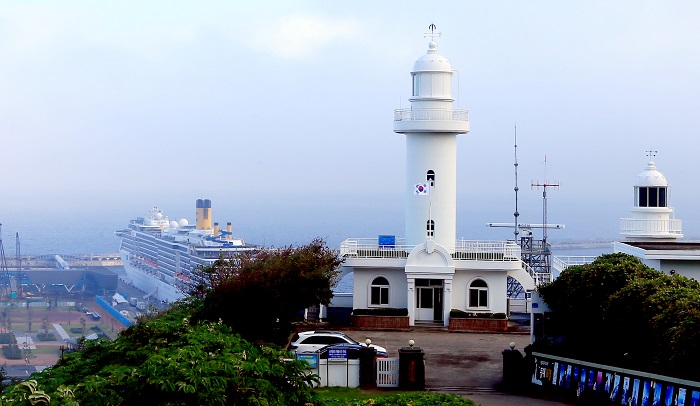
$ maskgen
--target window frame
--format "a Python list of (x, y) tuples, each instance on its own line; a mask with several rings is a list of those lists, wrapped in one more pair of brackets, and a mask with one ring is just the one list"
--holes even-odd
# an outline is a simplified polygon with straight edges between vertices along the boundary
[[(368, 302), (369, 302), (369, 307), (390, 307), (390, 287), (391, 285), (388, 278), (384, 276), (380, 275), (376, 275), (370, 282)], [(376, 281), (381, 278), (386, 282), (386, 284), (376, 283)], [(374, 303), (375, 297), (375, 291), (379, 303)]]
[[(482, 278), (475, 278), (468, 284), (467, 289), (467, 298), (466, 309), (475, 309), (482, 310), (489, 309), (489, 299), (490, 301), (489, 288), (488, 283)], [(475, 295), (476, 305), (474, 306), (472, 305), (473, 299), (472, 301), (473, 295)], [(478, 282), (478, 285), (473, 285)], [(484, 286), (481, 286), (482, 282)]]

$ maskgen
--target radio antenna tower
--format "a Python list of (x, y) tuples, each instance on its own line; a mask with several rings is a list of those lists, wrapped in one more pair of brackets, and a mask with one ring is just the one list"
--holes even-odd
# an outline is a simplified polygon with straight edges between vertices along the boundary
[(543, 242), (543, 248), (547, 249), (547, 189), (552, 188), (559, 189), (559, 182), (552, 183), (548, 183), (547, 178), (547, 159), (545, 154), (544, 162), (545, 168), (545, 179), (543, 183), (540, 183), (539, 181), (531, 183), (531, 188), (539, 190), (540, 186), (543, 191)]
[(2, 240), (2, 233), (1, 229), (2, 225), (0, 222), (0, 284), (2, 284), (4, 288), (5, 294), (7, 294), (10, 285), (9, 272), (5, 256), (4, 248)]
[(515, 195), (515, 200), (514, 223), (514, 239), (517, 243), (518, 240), (519, 230), (518, 216), (519, 218), (518, 205), (518, 193), (519, 189), (518, 184), (518, 170), (517, 147), (517, 123), (514, 126), (514, 161), (515, 181), (515, 185), (514, 189)]
[(16, 236), (16, 256), (18, 265), (17, 268), (18, 271), (21, 271), (22, 268), (21, 263), (22, 259), (21, 258), (21, 254), (20, 243), (19, 234), (17, 231)]

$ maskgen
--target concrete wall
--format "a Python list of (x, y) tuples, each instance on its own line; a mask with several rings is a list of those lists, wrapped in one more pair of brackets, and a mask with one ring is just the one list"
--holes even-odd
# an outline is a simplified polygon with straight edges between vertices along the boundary
[[(507, 277), (505, 271), (456, 270), (452, 287), (452, 300), (450, 305), (450, 309), (456, 309), (473, 312), (507, 313), (507, 298), (505, 293), (507, 290)], [(488, 300), (488, 309), (479, 308), (479, 309), (468, 308), (467, 296), (469, 284), (476, 278), (482, 279), (487, 283), (489, 291)]]
[(375, 277), (380, 276), (386, 277), (390, 284), (389, 299), (389, 307), (398, 308), (407, 308), (407, 285), (406, 276), (404, 270), (399, 268), (389, 269), (391, 268), (373, 268), (370, 270), (364, 270), (359, 268), (354, 270), (354, 285), (353, 308), (370, 308), (369, 299), (371, 282)]

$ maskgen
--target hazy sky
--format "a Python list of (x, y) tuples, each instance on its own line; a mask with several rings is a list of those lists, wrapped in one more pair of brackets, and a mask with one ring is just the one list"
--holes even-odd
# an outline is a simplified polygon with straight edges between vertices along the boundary
[[(371, 237), (380, 234), (403, 235), (404, 136), (393, 133), (393, 109), (409, 106), (411, 68), (428, 46), (424, 34), (431, 22), (440, 30), (439, 50), (458, 72), (458, 107), (470, 109), (471, 132), (458, 138), (458, 236), (470, 239), (504, 239), (512, 236), (510, 230), (486, 228), (486, 221), (513, 221), (513, 128), (517, 122), (521, 221), (542, 222), (542, 192), (530, 189), (532, 181), (560, 182), (560, 189), (549, 193), (549, 223), (566, 223), (566, 230), (550, 232), (550, 239), (617, 238), (620, 217), (630, 216), (633, 183), (646, 164), (645, 149), (659, 150), (654, 162), (672, 185), (671, 202), (687, 236), (700, 236), (700, 190), (697, 186), (699, 133), (696, 123), (700, 103), (700, 1), (468, 1), (418, 2), (404, 1), (258, 1), (101, 1), (0, 1), (0, 167), (4, 175), (0, 198), (0, 222), (14, 224), (5, 239), (27, 218), (50, 219), (47, 228), (71, 222), (107, 235), (156, 204), (172, 218), (193, 218), (196, 198), (212, 198), (215, 221), (232, 221), (237, 234), (252, 242), (277, 245), (306, 242), (317, 235), (336, 245), (346, 237)], [(89, 224), (99, 213), (105, 224)]]

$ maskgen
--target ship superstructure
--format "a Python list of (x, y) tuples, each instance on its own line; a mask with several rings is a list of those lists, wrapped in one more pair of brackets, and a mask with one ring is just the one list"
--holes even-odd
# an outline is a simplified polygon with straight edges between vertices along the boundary
[(158, 207), (153, 207), (146, 217), (140, 217), (130, 222), (127, 229), (117, 231), (116, 234), (121, 237), (120, 253), (126, 274), (134, 286), (145, 292), (145, 297), (154, 297), (162, 301), (172, 302), (185, 297), (187, 292), (194, 282), (193, 270), (201, 266), (206, 267), (212, 265), (216, 260), (234, 258), (239, 252), (254, 250), (256, 246), (245, 243), (243, 239), (233, 237), (231, 222), (227, 223), (226, 230), (221, 230), (218, 223), (212, 223), (210, 199), (198, 199), (196, 205), (196, 224), (191, 226), (185, 218), (178, 221), (169, 220)]

